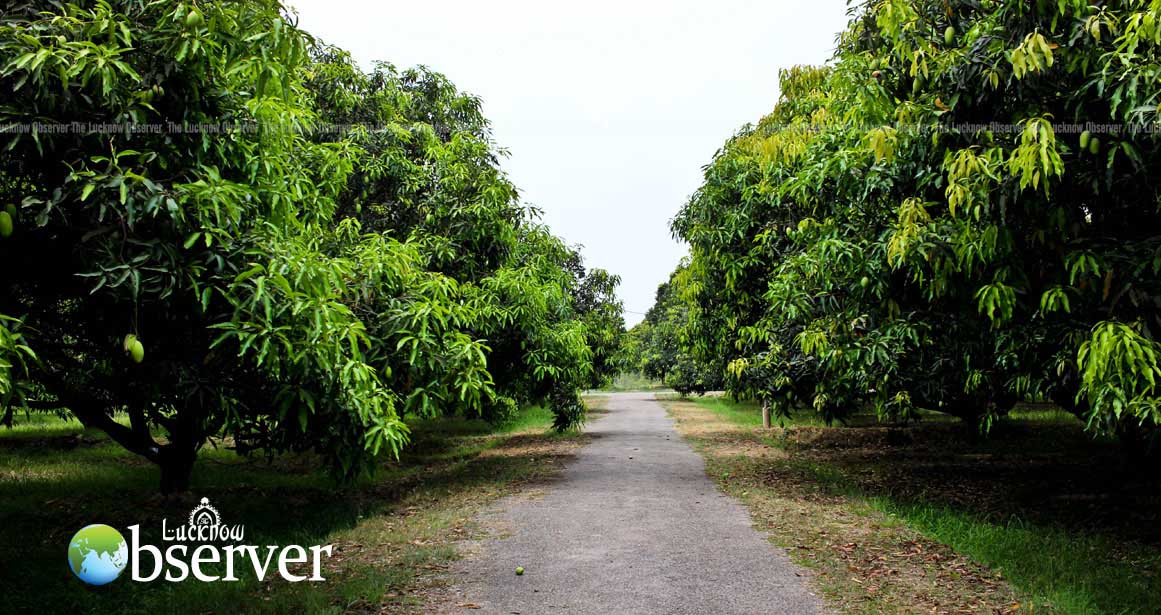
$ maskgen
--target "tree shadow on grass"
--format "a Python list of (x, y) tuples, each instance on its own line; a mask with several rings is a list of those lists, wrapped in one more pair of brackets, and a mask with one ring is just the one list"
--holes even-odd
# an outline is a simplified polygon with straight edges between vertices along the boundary
[[(198, 462), (189, 496), (163, 499), (156, 494), (158, 470), (107, 442), (77, 450), (72, 447), (0, 447), (0, 550), (20, 556), (0, 559), (6, 612), (114, 612), (137, 613), (174, 612), (313, 612), (364, 608), (377, 612), (380, 597), (415, 578), (414, 570), (396, 571), (388, 546), (372, 545), (364, 557), (343, 555), (324, 566), (325, 584), (257, 583), (252, 572), (239, 583), (164, 582), (134, 583), (127, 575), (104, 587), (89, 587), (73, 576), (66, 560), (68, 542), (77, 529), (96, 522), (119, 528), (128, 540), (127, 526), (140, 525), (143, 543), (166, 547), (160, 538), (162, 517), (172, 526), (182, 524), (199, 498), (208, 497), (226, 525), (245, 525), (244, 545), (310, 545), (346, 542), (364, 542), (361, 527), (369, 520), (413, 514), (416, 508), (437, 509), (448, 501), (493, 498), (520, 483), (546, 476), (568, 457), (551, 446), (554, 435), (487, 436), (487, 426), (453, 429), (450, 436), (431, 430), (417, 430), (416, 446), (399, 461), (386, 463), (377, 476), (342, 486), (314, 468), (309, 459), (290, 457), (273, 460), (236, 460), (221, 452), (205, 456)], [(404, 536), (394, 537), (402, 542), (399, 551), (410, 548)], [(422, 557), (446, 557), (445, 550)]]
[(980, 437), (972, 428), (961, 424), (921, 424), (902, 427), (873, 426), (828, 430), (796, 429), (788, 439), (793, 451), (800, 456), (837, 467), (863, 491), (905, 502), (919, 502), (946, 505), (995, 522), (1017, 520), (1074, 531), (1107, 534), (1118, 541), (1156, 548), (1161, 547), (1161, 484), (1152, 473), (1128, 461), (1115, 442), (1092, 439), (1076, 423), (1011, 420), (997, 425), (987, 437)]
[(793, 428), (776, 437), (791, 454), (787, 460), (764, 466), (764, 484), (797, 485), (801, 497), (826, 498), (828, 493), (861, 495), (937, 540), (993, 568), (998, 569), (1036, 599), (1051, 603), (1063, 613), (1156, 613), (1154, 601), (1161, 592), (1161, 488), (1151, 474), (1127, 461), (1117, 443), (1091, 439), (1076, 422), (1016, 420), (999, 425), (985, 438), (961, 423), (850, 427), (839, 429)]

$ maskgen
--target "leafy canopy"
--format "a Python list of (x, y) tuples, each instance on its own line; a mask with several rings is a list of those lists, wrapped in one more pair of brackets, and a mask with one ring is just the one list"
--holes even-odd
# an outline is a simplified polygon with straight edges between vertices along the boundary
[(1079, 0), (1028, 2), (1013, 0), (878, 0), (855, 7), (833, 62), (824, 67), (797, 67), (781, 73), (781, 98), (771, 114), (731, 138), (706, 169), (704, 184), (672, 222), (673, 232), (691, 245), (688, 351), (724, 374), (731, 391), (773, 400), (776, 409), (805, 404), (831, 419), (868, 405), (885, 417), (907, 418), (919, 407), (941, 410), (987, 425), (1021, 398), (1051, 398), (1077, 414), (1096, 432), (1116, 433), (1138, 441), (1155, 431), (1160, 416), (1156, 333), (1161, 325), (1161, 230), (1157, 132), (1141, 129), (1155, 121), (1158, 109), (1161, 2), (1136, 0), (1106, 6)]
[[(552, 402), (562, 429), (584, 420), (577, 391), (609, 368), (593, 358), (608, 355), (621, 329), (613, 275), (585, 270), (577, 253), (540, 226), (498, 166), (500, 156), (475, 98), (461, 93), (441, 75), (422, 68), (400, 72), (385, 63), (365, 74), (343, 53), (302, 32), (277, 0), (185, 3), (115, 0), (90, 3), (25, 2), (7, 9), (0, 21), (0, 125), (19, 127), (3, 135), (6, 155), (0, 165), (0, 204), (8, 204), (14, 232), (0, 241), (0, 403), (9, 421), (14, 407), (67, 411), (162, 467), (163, 489), (184, 489), (196, 452), (209, 438), (225, 436), (241, 451), (315, 450), (347, 477), (368, 468), (380, 451), (397, 455), (408, 439), (402, 415), (464, 414), (502, 419), (521, 403)], [(139, 363), (128, 349), (138, 342), (144, 355)]]

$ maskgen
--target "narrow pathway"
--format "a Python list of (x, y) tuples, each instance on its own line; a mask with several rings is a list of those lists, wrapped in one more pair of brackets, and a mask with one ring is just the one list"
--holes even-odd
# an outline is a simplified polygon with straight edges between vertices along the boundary
[[(609, 397), (608, 414), (588, 426), (594, 438), (541, 498), (515, 497), (504, 500), (485, 522), (498, 526), (500, 534), (475, 545), (470, 555), (453, 566), (451, 577), (459, 585), (452, 589), (460, 602), (479, 606), (482, 613), (537, 615), (545, 613), (594, 614), (707, 614), (820, 613), (820, 601), (810, 593), (788, 558), (754, 529), (744, 507), (718, 491), (705, 474), (703, 461), (675, 431), (672, 421), (651, 394), (616, 394)], [(523, 576), (514, 575), (517, 565), (526, 568)]]

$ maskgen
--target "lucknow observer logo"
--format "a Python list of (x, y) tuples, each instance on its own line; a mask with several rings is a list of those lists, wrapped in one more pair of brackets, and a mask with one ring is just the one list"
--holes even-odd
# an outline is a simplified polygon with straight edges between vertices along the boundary
[[(200, 504), (192, 510), (186, 523), (171, 528), (165, 518), (161, 525), (163, 543), (172, 543), (164, 551), (158, 546), (140, 543), (140, 525), (128, 526), (129, 542), (116, 528), (101, 524), (89, 525), (78, 531), (68, 543), (68, 560), (71, 571), (85, 583), (97, 586), (107, 584), (115, 580), (129, 567), (132, 581), (151, 582), (162, 577), (171, 582), (185, 581), (190, 575), (201, 582), (236, 581), (251, 568), (260, 582), (275, 568), (281, 577), (290, 582), (310, 581), (314, 582), (325, 581), (321, 574), (322, 555), (331, 556), (333, 545), (312, 546), (308, 549), (298, 545), (289, 545), (285, 547), (244, 545), (245, 529), (243, 525), (224, 525), (219, 513), (209, 502), (208, 498), (202, 498)], [(308, 566), (310, 574), (297, 574)]]
[(128, 560), (128, 548), (122, 535), (115, 528), (102, 524), (93, 524), (80, 529), (69, 542), (68, 559), (72, 572), (83, 581), (91, 585), (104, 585), (118, 578), (125, 568)]

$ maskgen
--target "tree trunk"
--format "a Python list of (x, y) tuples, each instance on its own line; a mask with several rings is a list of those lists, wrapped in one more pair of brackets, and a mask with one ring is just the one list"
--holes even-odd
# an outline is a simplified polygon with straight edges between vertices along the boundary
[(762, 404), (762, 423), (764, 429), (771, 429), (771, 412), (769, 403), (769, 399), (763, 399)]
[(201, 410), (196, 401), (192, 398), (186, 405), (180, 408), (178, 414), (165, 424), (168, 435), (169, 443), (161, 447), (158, 464), (161, 472), (160, 489), (164, 495), (188, 491), (193, 468), (205, 437), (201, 421)]
[(167, 495), (188, 491), (194, 463), (197, 455), (196, 448), (184, 447), (177, 444), (169, 444), (161, 447), (158, 463), (160, 470), (160, 489), (162, 494)]

